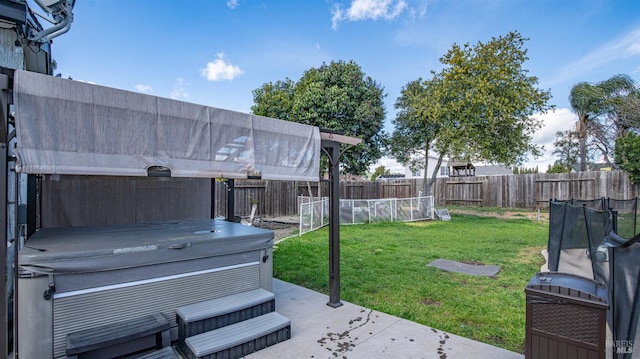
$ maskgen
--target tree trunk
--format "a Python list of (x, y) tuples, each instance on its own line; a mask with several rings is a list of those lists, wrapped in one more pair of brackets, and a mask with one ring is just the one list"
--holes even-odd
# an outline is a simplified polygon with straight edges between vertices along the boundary
[(579, 140), (580, 169), (580, 171), (586, 171), (586, 166), (587, 152), (586, 148), (587, 132), (587, 127), (588, 115), (579, 114), (579, 119), (576, 125), (576, 130)]
[(308, 181), (306, 182), (307, 186), (308, 193), (310, 198), (313, 199), (313, 194), (311, 189), (310, 182)]
[(435, 167), (434, 171), (432, 173), (431, 178), (427, 180), (428, 176), (428, 155), (426, 156), (425, 161), (425, 168), (423, 180), (424, 185), (423, 186), (424, 191), (423, 195), (426, 196), (431, 195), (431, 188), (437, 177), (437, 174), (440, 169), (443, 160), (444, 154), (439, 154), (438, 160)]
[(580, 145), (580, 171), (586, 171), (586, 138), (581, 138), (579, 139)]

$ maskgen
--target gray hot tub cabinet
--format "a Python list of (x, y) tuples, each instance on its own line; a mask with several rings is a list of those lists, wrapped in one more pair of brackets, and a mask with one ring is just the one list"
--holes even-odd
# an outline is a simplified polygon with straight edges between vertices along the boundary
[(18, 282), (19, 312), (19, 352), (26, 358), (60, 358), (65, 356), (66, 336), (70, 333), (160, 312), (172, 321), (171, 339), (178, 339), (174, 311), (178, 307), (259, 288), (271, 291), (273, 231), (218, 220), (202, 219), (166, 223), (94, 227), (48, 228), (40, 230), (29, 239), (19, 255), (20, 278)]

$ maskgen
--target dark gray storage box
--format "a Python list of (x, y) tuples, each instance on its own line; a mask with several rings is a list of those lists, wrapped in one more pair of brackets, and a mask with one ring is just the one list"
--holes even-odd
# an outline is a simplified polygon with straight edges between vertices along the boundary
[(590, 279), (569, 274), (554, 272), (542, 272), (537, 274), (531, 279), (526, 288), (526, 343), (525, 354), (527, 359), (540, 358), (556, 358), (560, 359), (577, 358), (588, 358), (593, 359), (606, 357), (606, 314), (608, 307), (608, 295), (607, 288)]

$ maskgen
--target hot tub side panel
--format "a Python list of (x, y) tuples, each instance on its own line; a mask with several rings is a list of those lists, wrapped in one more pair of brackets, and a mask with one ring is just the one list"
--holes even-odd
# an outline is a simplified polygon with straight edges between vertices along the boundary
[(18, 352), (21, 357), (26, 358), (53, 358), (52, 348), (53, 332), (53, 301), (44, 299), (43, 294), (49, 287), (49, 279), (46, 275), (32, 278), (19, 278), (17, 283), (19, 296), (18, 307), (19, 335)]

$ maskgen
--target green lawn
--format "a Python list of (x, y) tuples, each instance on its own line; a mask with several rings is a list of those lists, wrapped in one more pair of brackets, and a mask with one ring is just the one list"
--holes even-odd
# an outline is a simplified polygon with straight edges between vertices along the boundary
[[(524, 219), (503, 220), (495, 218), (466, 215), (452, 215), (452, 221), (433, 221), (406, 223), (387, 223), (341, 226), (341, 299), (362, 306), (397, 316), (441, 330), (518, 352), (524, 353), (525, 317), (525, 286), (544, 262), (540, 252), (546, 245), (548, 236), (548, 224)], [(279, 243), (274, 255), (274, 277), (328, 294), (328, 229), (323, 229)], [(468, 263), (501, 265), (501, 272), (493, 278), (468, 276), (463, 274), (445, 272), (427, 265), (438, 257)]]

